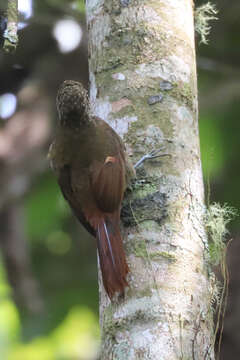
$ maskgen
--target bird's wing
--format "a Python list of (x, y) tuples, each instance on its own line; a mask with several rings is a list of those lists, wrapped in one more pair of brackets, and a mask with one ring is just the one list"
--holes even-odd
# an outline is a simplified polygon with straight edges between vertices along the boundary
[(120, 153), (116, 156), (106, 156), (104, 163), (96, 161), (93, 162), (90, 167), (90, 185), (92, 189), (93, 195), (99, 209), (105, 212), (111, 213), (119, 208), (122, 200), (125, 188), (125, 164)]
[(71, 169), (69, 165), (66, 165), (59, 170), (58, 182), (64, 197), (67, 200), (71, 207), (75, 215), (88, 232), (94, 236), (96, 235), (96, 232), (86, 219), (80, 205), (76, 200), (76, 194), (74, 194), (74, 191), (72, 187), (71, 174)]

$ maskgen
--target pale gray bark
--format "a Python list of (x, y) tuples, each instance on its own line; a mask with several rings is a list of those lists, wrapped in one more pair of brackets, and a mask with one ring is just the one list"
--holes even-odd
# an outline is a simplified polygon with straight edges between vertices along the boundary
[(192, 0), (153, 0), (149, 2), (141, 0), (87, 0), (87, 18), (89, 31), (90, 81), (90, 95), (94, 112), (109, 123), (123, 138), (126, 143), (129, 155), (135, 160), (145, 153), (162, 146), (172, 156), (145, 163), (141, 169), (131, 194), (127, 198), (124, 204), (123, 219), (126, 251), (131, 272), (129, 276), (129, 286), (124, 300), (117, 300), (110, 303), (100, 282), (100, 313), (102, 336), (101, 360), (118, 359), (128, 360), (133, 359), (214, 359), (213, 340), (213, 324), (211, 306), (211, 288), (208, 278), (208, 269), (205, 257), (207, 239), (203, 221), (204, 199), (199, 147), (197, 115), (197, 93)]

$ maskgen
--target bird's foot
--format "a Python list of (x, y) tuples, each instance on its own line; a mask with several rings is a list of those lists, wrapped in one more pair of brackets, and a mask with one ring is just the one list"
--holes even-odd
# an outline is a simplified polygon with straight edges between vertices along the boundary
[(145, 155), (138, 161), (137, 162), (134, 166), (135, 169), (141, 165), (145, 160), (149, 160), (154, 159), (160, 157), (167, 156), (171, 156), (170, 154), (164, 153), (160, 154), (160, 153), (164, 148), (160, 147), (162, 148), (156, 149), (154, 149), (149, 153)]

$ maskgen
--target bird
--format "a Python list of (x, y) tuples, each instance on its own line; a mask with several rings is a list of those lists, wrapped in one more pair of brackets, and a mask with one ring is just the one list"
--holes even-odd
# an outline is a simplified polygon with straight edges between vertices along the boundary
[(89, 233), (96, 238), (104, 289), (111, 300), (116, 293), (123, 296), (128, 283), (127, 276), (129, 272), (120, 229), (120, 212), (125, 190), (131, 178), (135, 176), (135, 170), (128, 157), (122, 139), (104, 120), (92, 114), (87, 91), (81, 83), (73, 80), (65, 80), (60, 86), (57, 94), (56, 105), (59, 119), (55, 137), (50, 147), (48, 156), (50, 160), (50, 165), (56, 174), (60, 188), (64, 197), (67, 201), (76, 217)]

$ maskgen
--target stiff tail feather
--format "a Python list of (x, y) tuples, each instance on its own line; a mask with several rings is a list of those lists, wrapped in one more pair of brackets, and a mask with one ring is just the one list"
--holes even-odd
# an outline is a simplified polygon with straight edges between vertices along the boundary
[(107, 293), (110, 298), (117, 292), (121, 294), (125, 293), (124, 292), (124, 288), (128, 285), (126, 278), (127, 274), (129, 270), (126, 260), (123, 244), (118, 222), (114, 221), (114, 215), (105, 219), (101, 219), (97, 227), (97, 243), (101, 269), (103, 281), (104, 286)]

